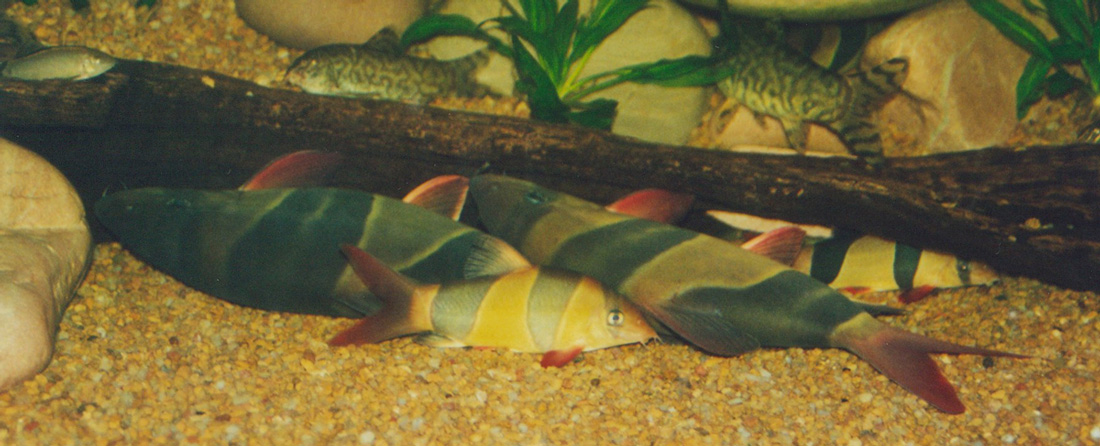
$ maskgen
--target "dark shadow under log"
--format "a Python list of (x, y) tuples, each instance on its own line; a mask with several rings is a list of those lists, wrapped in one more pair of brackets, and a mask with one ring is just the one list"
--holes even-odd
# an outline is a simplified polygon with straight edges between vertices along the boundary
[(492, 171), (535, 180), (602, 203), (635, 188), (658, 187), (696, 194), (704, 204), (767, 217), (853, 229), (918, 246), (944, 250), (985, 262), (1003, 272), (1033, 277), (1068, 288), (1100, 290), (1100, 150), (1090, 145), (986, 150), (909, 159), (892, 159), (888, 166), (872, 172), (856, 160), (733, 153), (645, 143), (587, 129), (396, 103), (324, 97), (267, 88), (218, 74), (163, 64), (123, 61), (113, 70), (87, 82), (25, 82), (0, 79), (0, 135), (43, 154), (70, 177), (88, 204), (107, 190), (148, 186), (211, 188), (235, 187), (275, 156), (301, 149), (336, 150), (348, 155), (347, 165), (336, 178), (337, 184), (398, 196), (420, 182), (441, 173), (471, 174), (487, 164)]

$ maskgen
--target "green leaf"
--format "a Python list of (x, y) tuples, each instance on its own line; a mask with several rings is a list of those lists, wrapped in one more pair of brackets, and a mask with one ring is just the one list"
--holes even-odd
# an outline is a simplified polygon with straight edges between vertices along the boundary
[(517, 37), (513, 35), (512, 42), (515, 56), (514, 60), (518, 75), (516, 89), (527, 96), (532, 118), (548, 122), (565, 123), (569, 121), (569, 109), (558, 96), (556, 87), (542, 67), (535, 59)]
[(22, 0), (22, 2), (26, 5), (32, 6), (37, 4), (37, 0)]
[(481, 27), (466, 16), (454, 14), (433, 14), (421, 18), (408, 26), (401, 37), (401, 44), (405, 47), (429, 40), (437, 36), (451, 35), (466, 36), (487, 42), (494, 51), (511, 58), (511, 49), (498, 39), (485, 32)]
[(1054, 61), (1058, 63), (1071, 63), (1083, 60), (1088, 57), (1090, 50), (1084, 46), (1081, 42), (1075, 41), (1067, 41), (1060, 37), (1051, 41), (1051, 52), (1054, 57)]
[(636, 65), (627, 67), (630, 71), (622, 76), (627, 80), (638, 83), (653, 84), (669, 87), (679, 87), (712, 85), (732, 75), (737, 68), (719, 59), (713, 59), (709, 57), (695, 55), (671, 60), (661, 60), (655, 63)]
[(1078, 9), (1075, 1), (1069, 0), (1043, 0), (1046, 7), (1049, 21), (1055, 28), (1059, 35), (1066, 37), (1071, 40), (1082, 44), (1089, 41), (1089, 31), (1087, 25), (1078, 20), (1087, 19), (1086, 12), (1082, 9)]
[(556, 84), (560, 86), (567, 77), (571, 66), (568, 57), (577, 25), (579, 4), (578, 0), (567, 0), (557, 14), (553, 25), (547, 32), (548, 43), (544, 53), (540, 53), (548, 67)]
[(1047, 39), (1032, 23), (996, 0), (967, 0), (971, 7), (995, 26), (1005, 36), (1032, 54), (1048, 60), (1053, 60)]
[(569, 112), (569, 121), (578, 124), (593, 128), (604, 130), (610, 130), (616, 115), (617, 102), (609, 99), (597, 99), (595, 100), (581, 104), (574, 104), (578, 110)]
[(1035, 56), (1031, 56), (1016, 86), (1017, 119), (1022, 119), (1027, 113), (1028, 108), (1042, 97), (1046, 77), (1053, 64), (1050, 60)]
[(1057, 69), (1054, 74), (1050, 75), (1047, 79), (1047, 84), (1046, 91), (1048, 96), (1054, 98), (1060, 97), (1083, 85), (1083, 82), (1078, 78), (1070, 74), (1063, 69)]
[(89, 0), (71, 0), (70, 2), (74, 10), (82, 10), (90, 6)]
[[(543, 34), (552, 26), (557, 6), (555, 0), (520, 0), (520, 4), (527, 22), (529, 23), (533, 34)], [(507, 0), (502, 0), (503, 3), (507, 3)]]
[(154, 6), (156, 2), (156, 0), (137, 0), (135, 7), (150, 7), (150, 8)]

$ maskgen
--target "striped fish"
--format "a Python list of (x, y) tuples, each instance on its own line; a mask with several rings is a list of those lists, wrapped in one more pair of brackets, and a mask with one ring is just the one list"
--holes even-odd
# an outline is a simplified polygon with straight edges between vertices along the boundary
[(781, 124), (791, 147), (803, 153), (810, 122), (823, 125), (836, 134), (848, 146), (849, 151), (872, 164), (884, 162), (881, 135), (868, 118), (883, 102), (899, 92), (908, 72), (908, 61), (896, 57), (868, 70), (842, 75), (828, 70), (815, 63), (810, 57), (787, 46), (778, 29), (742, 18), (723, 28), (723, 33), (715, 44), (724, 47), (731, 56), (727, 64), (736, 69), (730, 76), (718, 83), (719, 89), (728, 97), (757, 114), (775, 117)]
[[(991, 284), (998, 280), (998, 274), (984, 263), (968, 261), (947, 253), (921, 249), (876, 237), (847, 231), (836, 231), (816, 226), (797, 225), (797, 227), (814, 231), (818, 238), (825, 238), (802, 247), (791, 259), (791, 267), (835, 288), (855, 293), (871, 291), (904, 290), (899, 299), (906, 304), (922, 299), (936, 289)], [(761, 232), (783, 227), (796, 227), (792, 223), (766, 219), (730, 212), (712, 210), (707, 212), (709, 216), (739, 229)], [(744, 223), (754, 218), (758, 223), (750, 229)]]
[(467, 179), (455, 176), (434, 180), (410, 194), (407, 202), (356, 190), (316, 187), (281, 188), (276, 186), (309, 184), (309, 178), (329, 169), (316, 164), (336, 164), (316, 153), (301, 152), (273, 162), (240, 190), (217, 191), (153, 188), (129, 190), (107, 195), (94, 205), (97, 218), (134, 254), (190, 287), (235, 304), (272, 311), (351, 317), (360, 317), (376, 310), (381, 305), (354, 274), (339, 251), (340, 244), (352, 242), (408, 276), (432, 284), (465, 278), (463, 265), (476, 248), (495, 253), (484, 269), (487, 274), (513, 269), (512, 259), (521, 257), (507, 244), (439, 213), (411, 203), (433, 203), (453, 210), (464, 201)]
[(333, 44), (312, 49), (295, 60), (286, 72), (285, 80), (307, 92), (315, 94), (405, 101), (421, 104), (426, 103), (437, 97), (479, 97), (488, 93), (488, 89), (476, 81), (474, 74), (477, 69), (488, 63), (488, 54), (485, 50), (454, 61), (444, 61), (407, 55), (396, 34), (388, 28), (380, 31), (363, 45)]
[(384, 303), (382, 310), (365, 318), (329, 341), (331, 345), (374, 343), (411, 334), (420, 334), (419, 342), (440, 347), (499, 347), (521, 352), (544, 353), (540, 365), (560, 367), (572, 361), (580, 352), (634, 343), (644, 343), (656, 337), (654, 330), (646, 323), (640, 311), (623, 298), (593, 279), (567, 271), (529, 267), (498, 276), (488, 276), (437, 285), (420, 285), (393, 270), (357, 247), (345, 245), (342, 249), (357, 274)]
[(670, 225), (611, 212), (598, 205), (521, 180), (495, 175), (478, 175), (471, 180), (470, 193), (489, 232), (511, 243), (534, 264), (570, 270), (596, 278), (626, 297), (684, 339), (709, 352), (721, 355), (736, 355), (762, 347), (843, 348), (853, 352), (904, 387), (949, 414), (966, 411), (953, 388), (940, 371), (928, 353), (945, 353), (1021, 357), (1015, 354), (939, 341), (898, 329), (877, 321), (872, 315), (898, 312), (890, 308), (856, 302), (802, 273), (722, 240)]

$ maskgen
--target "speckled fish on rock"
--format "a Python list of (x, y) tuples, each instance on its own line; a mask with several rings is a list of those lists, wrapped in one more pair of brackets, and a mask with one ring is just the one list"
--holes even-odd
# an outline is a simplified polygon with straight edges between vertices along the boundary
[(81, 46), (59, 46), (44, 49), (6, 62), (0, 70), (0, 76), (24, 80), (39, 80), (58, 79), (78, 81), (95, 77), (100, 75), (114, 67), (118, 60), (113, 57), (97, 50)]
[(841, 348), (852, 351), (899, 384), (947, 413), (962, 413), (965, 408), (929, 353), (949, 353), (1016, 357), (1020, 355), (940, 341), (897, 329), (874, 319), (874, 314), (897, 314), (895, 309), (853, 301), (822, 283), (766, 257), (745, 250), (726, 241), (670, 225), (611, 212), (598, 205), (521, 180), (495, 175), (479, 175), (470, 180), (470, 194), (488, 231), (512, 244), (534, 264), (570, 270), (598, 279), (627, 298), (677, 334), (702, 349), (718, 355), (736, 355), (762, 347)]
[(287, 71), (285, 79), (305, 91), (315, 94), (404, 101), (423, 104), (437, 97), (478, 97), (488, 93), (488, 89), (474, 79), (475, 70), (488, 62), (488, 53), (484, 51), (453, 61), (444, 61), (407, 55), (393, 30), (384, 29), (363, 45), (338, 44), (326, 45), (310, 50), (295, 60)]
[(583, 351), (645, 342), (656, 337), (656, 333), (645, 321), (641, 312), (626, 300), (595, 280), (573, 272), (528, 266), (506, 274), (431, 285), (420, 285), (396, 272), (357, 247), (345, 245), (342, 249), (357, 274), (384, 303), (382, 310), (362, 320), (329, 341), (331, 345), (374, 343), (411, 334), (421, 334), (417, 341), (438, 347), (500, 347), (522, 352), (544, 353), (540, 364), (544, 367), (565, 365)]
[[(273, 162), (239, 190), (205, 190), (146, 188), (117, 192), (100, 199), (95, 206), (96, 216), (120, 241), (123, 246), (158, 269), (207, 294), (240, 305), (272, 311), (352, 317), (371, 313), (381, 305), (355, 276), (338, 249), (341, 243), (354, 243), (406, 275), (432, 284), (465, 278), (462, 265), (478, 245), (480, 252), (496, 250), (504, 260), (513, 249), (503, 242), (454, 220), (465, 198), (467, 178), (456, 176), (439, 177), (412, 191), (404, 201), (356, 190), (324, 187), (293, 187), (312, 183), (311, 178), (328, 171), (340, 158), (319, 152), (297, 152)], [(512, 267), (507, 263), (496, 264), (498, 273)]]
[(786, 46), (778, 30), (747, 20), (739, 20), (732, 28), (734, 35), (720, 45), (729, 45), (731, 57), (727, 63), (736, 69), (731, 76), (718, 83), (719, 89), (728, 97), (757, 114), (771, 116), (779, 120), (792, 148), (804, 152), (809, 123), (815, 123), (827, 127), (847, 145), (849, 151), (873, 164), (881, 163), (883, 159), (882, 141), (878, 131), (869, 118), (876, 108), (899, 91), (908, 71), (908, 61), (899, 58), (891, 59), (869, 70), (843, 75), (828, 70), (818, 65), (809, 57)]

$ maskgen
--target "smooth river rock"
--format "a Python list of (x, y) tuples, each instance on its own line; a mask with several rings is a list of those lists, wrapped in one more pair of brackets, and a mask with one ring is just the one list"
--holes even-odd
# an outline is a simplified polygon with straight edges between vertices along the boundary
[(400, 34), (411, 23), (426, 13), (429, 0), (279, 0), (236, 0), (237, 13), (249, 26), (283, 45), (303, 49), (310, 49), (321, 45), (335, 43), (363, 43), (384, 27), (391, 27)]
[[(582, 72), (582, 76), (619, 68), (624, 66), (695, 54), (706, 55), (710, 50), (709, 39), (699, 22), (681, 6), (670, 0), (655, 0), (632, 17), (594, 51), (588, 64)], [(649, 141), (671, 144), (684, 144), (689, 139), (692, 129), (697, 126), (706, 107), (708, 90), (704, 88), (673, 88), (625, 83), (597, 93), (590, 98), (609, 98), (619, 102), (618, 115), (612, 127), (612, 132)], [(494, 54), (489, 64), (478, 73), (478, 80), (498, 94), (511, 95), (515, 79), (512, 63), (504, 57)], [(451, 0), (444, 3), (439, 12), (465, 15), (477, 21), (504, 15), (499, 0)], [(453, 59), (470, 53), (486, 45), (466, 37), (435, 38), (425, 45), (431, 55), (440, 59)], [(583, 16), (595, 4), (594, 0), (580, 0), (580, 12)]]
[(31, 377), (43, 370), (51, 360), (60, 320), (87, 268), (92, 245), (83, 206), (76, 192), (62, 174), (41, 157), (6, 140), (0, 138), (0, 391)]
[[(949, 0), (918, 11), (904, 17), (876, 36), (868, 43), (862, 62), (863, 66), (873, 66), (895, 56), (909, 59), (909, 74), (904, 86), (905, 90), (925, 103), (900, 96), (885, 104), (879, 115), (879, 125), (889, 125), (915, 140), (921, 152), (907, 155), (960, 151), (994, 146), (1006, 142), (1018, 123), (1015, 108), (1015, 87), (1029, 57), (1027, 52), (1006, 38), (986, 20), (972, 10), (964, 0)], [(1024, 11), (1017, 1), (1003, 2), (1026, 17), (1035, 17)], [(1050, 36), (1054, 31), (1040, 20), (1031, 20)]]

